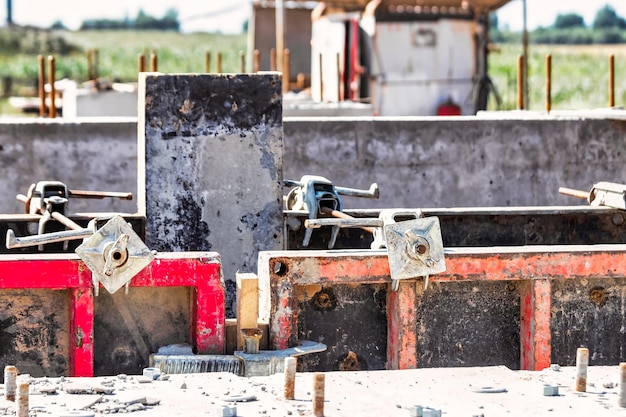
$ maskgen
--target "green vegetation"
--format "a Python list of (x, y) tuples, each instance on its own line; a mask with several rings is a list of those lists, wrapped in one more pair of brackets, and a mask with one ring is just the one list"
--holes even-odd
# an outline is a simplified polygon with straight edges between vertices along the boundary
[[(240, 72), (240, 53), (246, 50), (246, 34), (230, 35), (199, 33), (185, 35), (174, 31), (59, 31), (14, 28), (0, 31), (0, 93), (4, 97), (15, 95), (35, 96), (38, 72), (37, 55), (55, 55), (57, 79), (68, 78), (81, 82), (87, 81), (87, 51), (97, 49), (99, 58), (98, 73), (100, 77), (123, 82), (137, 82), (138, 56), (144, 54), (149, 67), (149, 54), (156, 52), (158, 59), (158, 71), (170, 73), (200, 73), (205, 71), (205, 52), (211, 52), (211, 72), (216, 72), (216, 53), (222, 53), (222, 72)], [(540, 45), (530, 44), (529, 49), (529, 109), (542, 111), (545, 107), (545, 55), (552, 54), (552, 109), (574, 109), (606, 107), (608, 103), (608, 56), (615, 54), (616, 86), (615, 103), (619, 106), (626, 105), (626, 45)], [(516, 43), (497, 43), (498, 49), (490, 54), (489, 65), (490, 76), (503, 102), (499, 109), (515, 109), (517, 101), (517, 59), (522, 51), (518, 33)], [(0, 113), (8, 113), (9, 107), (0, 101)], [(489, 108), (493, 110), (498, 108), (492, 95)]]
[[(530, 44), (529, 49), (528, 71), (529, 75), (529, 109), (541, 111), (545, 109), (546, 94), (545, 89), (546, 55), (550, 54), (552, 58), (552, 109), (561, 110), (608, 107), (609, 58), (611, 54), (615, 55), (615, 106), (626, 106), (626, 45), (538, 45)], [(489, 60), (489, 74), (503, 100), (502, 109), (515, 109), (517, 105), (517, 60), (522, 51), (521, 45), (503, 44), (498, 46), (498, 50), (491, 53)], [(493, 96), (488, 107), (493, 110), (497, 107)]]

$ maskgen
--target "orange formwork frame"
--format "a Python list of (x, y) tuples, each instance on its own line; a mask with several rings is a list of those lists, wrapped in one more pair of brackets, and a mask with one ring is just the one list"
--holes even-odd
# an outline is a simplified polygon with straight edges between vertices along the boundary
[[(36, 254), (38, 255), (0, 256), (0, 289), (33, 289), (70, 290), (70, 299), (69, 376), (94, 376), (94, 293), (90, 271), (77, 256), (65, 254)], [(153, 261), (130, 281), (130, 287), (192, 287), (194, 290), (191, 303), (191, 325), (190, 334), (192, 342), (200, 354), (223, 354), (225, 346), (225, 297), (220, 258), (218, 254), (213, 252), (186, 252), (182, 253), (159, 253)]]
[[(481, 248), (446, 248), (446, 272), (428, 277), (430, 281), (443, 282), (468, 281), (520, 281), (520, 344), (521, 370), (539, 370), (551, 366), (551, 297), (552, 279), (626, 278), (626, 245), (573, 245), (566, 246), (485, 247)], [(297, 343), (298, 312), (297, 287), (309, 285), (369, 284), (391, 283), (386, 251), (343, 250), (338, 251), (291, 251), (261, 252), (259, 256), (260, 286), (268, 290), (270, 314), (270, 346), (274, 349), (284, 349)], [(389, 291), (387, 302), (387, 369), (409, 369), (417, 367), (417, 333), (418, 313), (413, 306), (423, 280), (402, 280), (397, 291)]]

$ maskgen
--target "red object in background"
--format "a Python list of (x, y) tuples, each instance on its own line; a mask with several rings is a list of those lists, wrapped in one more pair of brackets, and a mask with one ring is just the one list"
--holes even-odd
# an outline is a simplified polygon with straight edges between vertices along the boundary
[[(0, 289), (29, 289), (70, 290), (70, 348), (68, 366), (69, 376), (90, 377), (94, 375), (94, 299), (91, 273), (81, 260), (74, 256), (55, 254), (53, 255), (25, 255), (0, 257)], [(191, 340), (199, 354), (223, 354), (225, 347), (225, 291), (221, 277), (221, 262), (218, 254), (213, 252), (183, 252), (181, 253), (159, 253), (154, 261), (132, 279), (130, 283), (130, 287), (171, 287), (184, 286), (194, 288), (191, 309)]]
[(437, 109), (437, 116), (461, 116), (461, 107), (455, 103), (449, 98), (445, 103), (441, 104)]

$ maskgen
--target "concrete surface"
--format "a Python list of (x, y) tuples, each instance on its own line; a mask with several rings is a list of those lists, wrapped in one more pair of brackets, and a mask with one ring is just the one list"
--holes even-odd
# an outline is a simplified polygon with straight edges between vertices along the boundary
[(252, 74), (172, 74), (142, 73), (139, 80), (139, 108), (146, 108), (138, 118), (138, 166), (139, 212), (146, 214), (146, 244), (149, 248), (169, 252), (217, 250), (222, 256), (223, 274), (229, 281), (234, 282), (236, 272), (255, 272), (259, 250), (279, 249), (283, 246), (282, 217), (282, 152), (283, 148), (280, 75), (276, 73)]
[[(575, 392), (575, 367), (538, 371), (514, 371), (501, 367), (428, 369), (396, 371), (326, 372), (324, 416), (411, 416), (411, 409), (416, 405), (442, 410), (442, 416), (626, 416), (626, 409), (619, 407), (619, 367), (589, 367), (587, 377), (587, 392)], [(221, 416), (220, 407), (224, 405), (237, 406), (237, 416), (312, 416), (313, 373), (297, 373), (295, 383), (295, 400), (284, 400), (284, 375), (246, 378), (227, 373), (204, 374), (169, 375), (167, 380), (152, 381), (145, 377), (123, 375), (93, 378), (30, 378), (19, 375), (18, 380), (30, 380), (30, 415), (75, 416), (138, 412), (142, 416)], [(15, 415), (15, 404), (6, 400), (0, 398), (0, 415)], [(559, 396), (544, 396), (545, 385), (558, 386)]]

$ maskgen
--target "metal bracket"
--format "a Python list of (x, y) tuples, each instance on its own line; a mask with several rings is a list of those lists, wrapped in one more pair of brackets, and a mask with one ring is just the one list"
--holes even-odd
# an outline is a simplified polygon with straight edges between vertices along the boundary
[[(340, 213), (343, 208), (340, 194), (351, 196), (369, 198), (379, 198), (379, 189), (377, 184), (373, 183), (368, 190), (365, 190), (334, 186), (330, 180), (320, 176), (304, 175), (300, 181), (285, 180), (284, 185), (293, 187), (288, 194), (285, 201), (286, 209), (300, 211), (308, 212), (309, 220), (315, 219), (324, 214)], [(312, 234), (312, 228), (307, 228), (303, 241), (303, 246), (308, 247)], [(335, 241), (340, 229), (340, 226), (333, 226), (331, 237), (331, 243)]]
[(83, 242), (75, 251), (91, 271), (95, 294), (97, 296), (99, 292), (99, 282), (112, 294), (125, 285), (127, 293), (130, 280), (138, 273), (152, 262), (154, 255), (134, 231), (129, 223), (124, 220), (122, 216), (116, 215), (90, 237)]
[(392, 284), (392, 290), (397, 290), (399, 286), (399, 280), (423, 277), (425, 290), (427, 288), (429, 275), (444, 272), (446, 269), (443, 244), (439, 219), (435, 217), (420, 217), (415, 219), (399, 222), (393, 222), (389, 219), (385, 222), (384, 233), (388, 254)]

